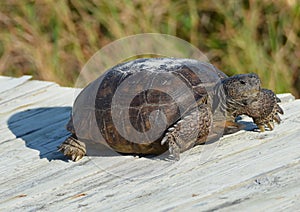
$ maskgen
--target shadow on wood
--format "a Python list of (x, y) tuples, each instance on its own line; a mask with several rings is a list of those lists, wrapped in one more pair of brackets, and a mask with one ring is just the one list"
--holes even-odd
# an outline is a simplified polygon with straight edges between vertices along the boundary
[(69, 134), (65, 127), (70, 115), (71, 107), (44, 107), (40, 108), (36, 108), (27, 110), (14, 114), (9, 118), (8, 122), (8, 126), (10, 130), (14, 133), (16, 137), (24, 140), (27, 147), (38, 150), (40, 158), (46, 158), (50, 161), (51, 160), (66, 160), (64, 156), (61, 153), (57, 152), (57, 147)]
[[(8, 126), (10, 130), (14, 133), (16, 137), (24, 140), (27, 147), (38, 150), (40, 158), (47, 158), (49, 161), (54, 160), (61, 160), (68, 161), (66, 157), (61, 153), (57, 151), (57, 148), (70, 134), (65, 127), (70, 117), (72, 107), (43, 107), (39, 108), (30, 109), (25, 111), (19, 112), (11, 116), (8, 121)], [(87, 146), (87, 154), (90, 156), (116, 156), (120, 155), (120, 154), (103, 145), (99, 143), (94, 143), (90, 141), (85, 141)]]

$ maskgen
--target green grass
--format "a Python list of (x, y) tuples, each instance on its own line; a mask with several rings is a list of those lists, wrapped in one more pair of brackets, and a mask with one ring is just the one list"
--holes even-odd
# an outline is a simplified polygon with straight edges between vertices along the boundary
[(181, 38), (193, 44), (206, 53), (212, 63), (228, 74), (255, 72), (262, 78), (263, 86), (274, 90), (279, 93), (284, 92), (291, 92), (299, 98), (300, 95), (300, 3), (296, 0), (280, 0), (276, 1), (262, 0), (233, 0), (229, 1), (223, 0), (207, 1), (181, 0), (177, 1), (173, 0), (133, 1), (128, 0), (120, 1), (88, 0), (82, 1), (68, 0), (54, 1), (48, 0), (32, 1), (7, 0), (0, 2), (0, 75), (19, 76), (25, 74), (33, 75), (35, 79), (55, 81), (62, 85), (71, 86), (73, 85), (82, 67), (97, 50), (114, 40), (139, 33), (153, 32), (173, 35)]

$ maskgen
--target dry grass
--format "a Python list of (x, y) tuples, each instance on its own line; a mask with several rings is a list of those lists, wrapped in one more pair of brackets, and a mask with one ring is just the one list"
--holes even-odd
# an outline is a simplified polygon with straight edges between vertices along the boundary
[(25, 74), (33, 75), (37, 79), (55, 81), (63, 85), (72, 86), (82, 67), (95, 52), (105, 45), (117, 39), (130, 35), (147, 32), (163, 33), (177, 36), (190, 42), (206, 53), (212, 63), (229, 74), (252, 72), (258, 73), (262, 79), (264, 86), (279, 92), (292, 92), (299, 97), (300, 88), (300, 5), (298, 0), (257, 0), (241, 1), (231, 0), (199, 1), (187, 0), (183, 1), (167, 0), (140, 1), (136, 0), (118, 1), (90, 0), (81, 1), (71, 0), (54, 1), (50, 0), (23, 1), (15, 0), (3, 0), (0, 4), (0, 74), (18, 76)]

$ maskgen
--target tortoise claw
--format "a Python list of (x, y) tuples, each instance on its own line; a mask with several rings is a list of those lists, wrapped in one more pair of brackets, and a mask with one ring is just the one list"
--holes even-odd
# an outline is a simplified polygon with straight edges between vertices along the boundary
[(82, 154), (78, 154), (78, 155), (73, 154), (71, 157), (71, 159), (75, 162), (81, 159), (83, 156)]
[(168, 140), (168, 132), (165, 137), (162, 139), (161, 144), (162, 145), (164, 145)]
[(78, 140), (77, 140), (73, 135), (68, 138), (58, 147), (58, 151), (62, 152), (64, 155), (70, 158), (75, 162), (81, 159), (86, 153), (86, 148), (84, 143)]
[(275, 95), (275, 99), (277, 103), (280, 103), (281, 101), (282, 100)]
[(283, 116), (284, 112), (283, 109), (277, 104), (276, 112), (282, 114)]
[(274, 119), (276, 122), (276, 123), (280, 124), (281, 123), (281, 119), (277, 113), (274, 117)]
[[(266, 124), (268, 127), (271, 132), (275, 127), (273, 122), (271, 121)], [(260, 132), (265, 132), (266, 130), (265, 129), (265, 125), (263, 124), (258, 124), (258, 128), (260, 129)]]
[(274, 128), (274, 123), (272, 122), (268, 122), (267, 124), (268, 128), (272, 131)]
[(265, 132), (265, 128), (264, 125), (258, 125), (259, 128), (261, 132)]

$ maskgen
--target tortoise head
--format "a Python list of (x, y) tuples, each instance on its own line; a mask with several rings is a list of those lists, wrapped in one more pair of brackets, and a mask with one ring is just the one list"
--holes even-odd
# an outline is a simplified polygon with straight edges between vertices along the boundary
[(250, 73), (252, 74), (241, 74), (226, 78), (222, 80), (223, 87), (226, 95), (227, 100), (238, 105), (245, 105), (249, 104), (254, 101), (257, 100), (261, 87), (261, 83), (259, 78), (256, 74)]

